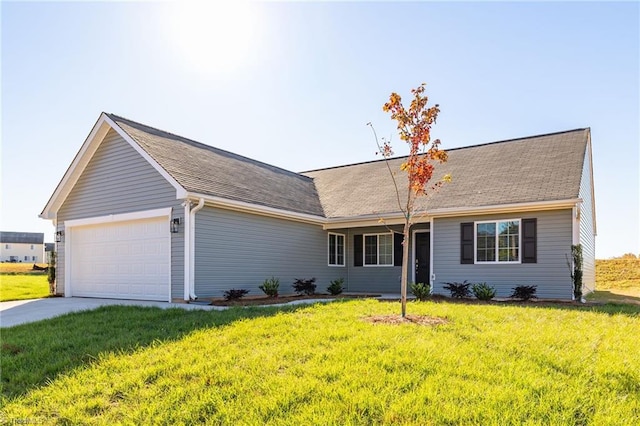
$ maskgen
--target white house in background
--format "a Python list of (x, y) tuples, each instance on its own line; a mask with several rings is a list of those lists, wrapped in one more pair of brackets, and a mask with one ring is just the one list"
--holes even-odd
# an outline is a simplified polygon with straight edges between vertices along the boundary
[(0, 261), (5, 262), (40, 263), (45, 262), (44, 249), (44, 233), (14, 232), (3, 232), (0, 232)]

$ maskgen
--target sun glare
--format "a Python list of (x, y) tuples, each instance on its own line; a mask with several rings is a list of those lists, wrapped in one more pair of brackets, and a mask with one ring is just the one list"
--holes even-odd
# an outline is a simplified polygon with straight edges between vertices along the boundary
[(193, 71), (212, 77), (232, 74), (248, 64), (255, 53), (258, 24), (256, 4), (246, 1), (232, 0), (234, 1), (180, 1), (169, 3), (165, 20), (169, 45), (176, 53), (176, 59), (185, 61), (185, 65)]

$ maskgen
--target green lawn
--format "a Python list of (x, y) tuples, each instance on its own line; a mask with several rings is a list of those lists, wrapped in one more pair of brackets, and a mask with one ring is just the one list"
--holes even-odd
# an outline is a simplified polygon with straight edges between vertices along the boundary
[(35, 274), (0, 274), (0, 301), (5, 301), (31, 299), (47, 297), (49, 294), (49, 285), (47, 281), (47, 275), (43, 273)]
[(611, 305), (580, 307), (499, 304), (409, 303), (408, 313), (444, 317), (450, 322), (439, 326), (373, 324), (362, 320), (367, 316), (399, 312), (399, 303), (358, 300), (293, 308), (237, 308), (222, 312), (188, 311), (114, 306), (2, 330), (2, 418), (8, 420), (70, 424), (377, 424), (554, 424), (633, 425), (640, 416), (640, 305)]

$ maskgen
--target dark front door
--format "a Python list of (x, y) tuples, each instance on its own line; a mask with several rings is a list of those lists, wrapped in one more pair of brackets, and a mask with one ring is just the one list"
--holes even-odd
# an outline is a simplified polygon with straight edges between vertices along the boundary
[(430, 283), (430, 234), (427, 232), (419, 232), (415, 234), (415, 283), (423, 283), (427, 284)]

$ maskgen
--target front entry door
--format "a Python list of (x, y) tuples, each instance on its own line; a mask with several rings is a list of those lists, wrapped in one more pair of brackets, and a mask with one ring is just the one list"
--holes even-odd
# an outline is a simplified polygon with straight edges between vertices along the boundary
[(429, 284), (430, 282), (430, 234), (427, 232), (417, 232), (415, 236), (415, 282)]

